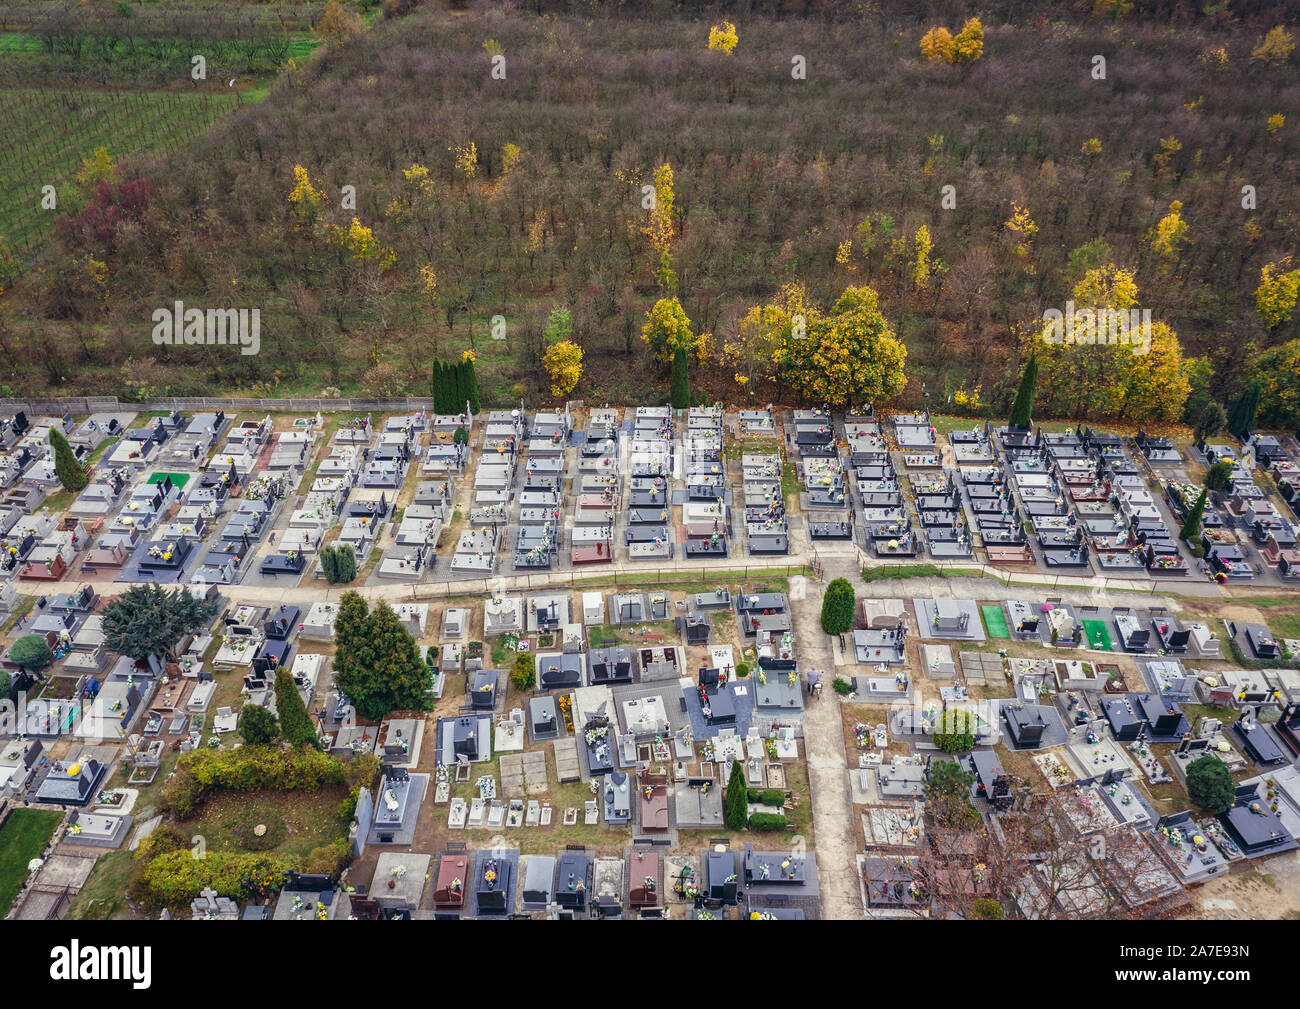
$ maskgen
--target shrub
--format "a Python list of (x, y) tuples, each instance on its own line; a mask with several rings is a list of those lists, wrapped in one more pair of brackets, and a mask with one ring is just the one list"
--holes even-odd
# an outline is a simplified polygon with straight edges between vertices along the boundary
[(852, 692), (853, 688), (851, 682), (840, 677), (836, 677), (833, 683), (833, 688), (838, 695), (846, 696)]
[(351, 850), (347, 839), (340, 839), (313, 849), (303, 862), (302, 871), (306, 873), (327, 875), (336, 880), (351, 860)]
[(351, 822), (355, 816), (359, 795), (359, 788), (354, 788), (350, 794), (340, 803), (339, 810), (339, 815), (342, 820), (347, 823)]
[(1207, 471), (1205, 479), (1205, 486), (1211, 490), (1221, 491), (1229, 486), (1233, 465), (1225, 460), (1219, 460), (1211, 465)]
[(284, 750), (278, 747), (248, 745), (235, 750), (196, 750), (181, 756), (173, 776), (165, 785), (159, 798), (159, 806), (182, 820), (192, 817), (207, 794), (220, 791), (247, 792), (265, 790), (288, 791), (314, 791), (328, 786), (345, 784), (345, 770), (340, 761), (313, 749)]
[(1196, 805), (1216, 815), (1223, 813), (1232, 806), (1235, 798), (1235, 784), (1231, 773), (1223, 762), (1216, 756), (1206, 754), (1188, 765), (1186, 775), (1188, 796)]
[(749, 828), (758, 831), (775, 831), (787, 829), (788, 819), (782, 814), (754, 813), (749, 819)]
[(42, 669), (52, 661), (53, 655), (43, 636), (36, 634), (28, 634), (15, 641), (9, 652), (9, 659), (27, 672), (36, 672)]
[(943, 726), (948, 731), (932, 733), (932, 740), (941, 752), (948, 754), (966, 753), (975, 746), (973, 731), (972, 716), (969, 712), (959, 712), (944, 715)]
[(753, 803), (758, 803), (771, 806), (782, 806), (785, 800), (785, 792), (779, 789), (763, 789), (749, 788), (747, 792), (748, 802)]
[(534, 685), (536, 681), (535, 661), (532, 655), (526, 653), (518, 656), (515, 661), (510, 673), (510, 680), (515, 689), (521, 692), (529, 691)]
[(240, 714), (238, 722), (238, 731), (246, 743), (255, 745), (271, 743), (279, 733), (279, 723), (274, 714), (267, 708), (261, 705), (245, 704)]
[(988, 898), (979, 898), (974, 901), (966, 915), (967, 920), (1004, 920), (1004, 914), (1002, 906), (995, 900)]
[(161, 906), (182, 906), (197, 898), (204, 889), (211, 887), (219, 895), (242, 901), (267, 897), (282, 888), (289, 866), (280, 860), (263, 854), (246, 854), (209, 851), (203, 859), (195, 859), (188, 849), (167, 852), (152, 859), (141, 874), (143, 889), (151, 902)]
[(751, 670), (749, 664), (741, 662), (743, 663), (737, 663), (735, 667), (736, 676), (739, 678), (744, 678), (748, 676)]
[(855, 593), (852, 585), (846, 578), (836, 578), (828, 586), (824, 596), (821, 617), (821, 625), (826, 634), (833, 635), (842, 634), (851, 629), (856, 605)]

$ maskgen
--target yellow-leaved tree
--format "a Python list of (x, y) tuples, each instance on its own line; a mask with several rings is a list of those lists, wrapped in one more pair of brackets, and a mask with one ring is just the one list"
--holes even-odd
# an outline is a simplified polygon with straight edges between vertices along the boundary
[(955, 47), (953, 37), (947, 28), (940, 26), (932, 28), (923, 35), (920, 41), (920, 50), (923, 57), (931, 62), (953, 63), (955, 59)]
[[(1035, 350), (1039, 366), (1041, 388), (1047, 389), (1043, 412), (1082, 418), (1100, 416), (1121, 418), (1140, 423), (1178, 421), (1191, 390), (1188, 371), (1177, 336), (1168, 325), (1155, 319), (1147, 326), (1137, 307), (1138, 291), (1133, 272), (1108, 263), (1087, 271), (1073, 289), (1074, 316), (1041, 328)], [(1072, 335), (1076, 343), (1063, 342)]]
[(976, 18), (970, 18), (965, 23), (962, 30), (954, 39), (955, 61), (959, 63), (972, 63), (981, 58), (983, 51), (983, 41), (984, 35), (980, 21)]
[(571, 340), (562, 340), (551, 345), (547, 348), (543, 357), (543, 365), (551, 379), (551, 394), (557, 398), (564, 398), (575, 388), (582, 375), (583, 349)]
[(708, 50), (720, 52), (726, 55), (730, 55), (738, 44), (738, 35), (734, 24), (728, 21), (723, 21), (709, 29)]
[(1012, 202), (1012, 216), (1004, 223), (1004, 227), (1012, 236), (1012, 249), (1017, 257), (1028, 262), (1032, 242), (1039, 229), (1026, 208)]
[(1261, 62), (1267, 64), (1286, 62), (1295, 48), (1295, 37), (1280, 24), (1269, 31), (1252, 51), (1251, 56), (1252, 62)]
[(690, 356), (696, 349), (697, 339), (691, 330), (691, 323), (677, 297), (660, 299), (647, 314), (641, 333), (641, 339), (650, 346), (656, 360), (665, 363), (671, 361), (677, 349), (682, 349)]
[(806, 333), (800, 340), (793, 333), (785, 342), (779, 358), (783, 377), (790, 388), (805, 400), (819, 404), (860, 406), (884, 402), (901, 392), (905, 384), (906, 347), (898, 340), (880, 308), (878, 294), (868, 286), (848, 287), (827, 313), (809, 312), (806, 322)]
[(330, 0), (314, 29), (316, 35), (327, 45), (336, 45), (359, 35), (364, 29), (364, 24), (359, 14), (345, 8), (336, 0)]
[(741, 320), (733, 337), (722, 340), (722, 359), (732, 367), (738, 385), (747, 385), (751, 380), (779, 382), (784, 349), (789, 340), (806, 338), (808, 313), (805, 290), (801, 284), (790, 284), (783, 287), (772, 303), (751, 308)]
[(1176, 259), (1180, 246), (1185, 239), (1188, 227), (1181, 215), (1183, 204), (1178, 199), (1170, 203), (1169, 213), (1158, 222), (1151, 236), (1151, 244), (1157, 254), (1167, 261)]
[(1300, 270), (1286, 270), (1290, 259), (1285, 259), (1280, 263), (1269, 263), (1262, 268), (1260, 283), (1255, 292), (1257, 311), (1264, 325), (1270, 330), (1276, 328), (1289, 320), (1294, 312), (1300, 292)]

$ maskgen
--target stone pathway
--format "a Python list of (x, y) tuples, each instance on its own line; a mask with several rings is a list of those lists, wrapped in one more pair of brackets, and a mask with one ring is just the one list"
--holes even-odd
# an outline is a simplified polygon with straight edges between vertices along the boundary
[[(812, 801), (819, 883), (822, 901), (821, 916), (826, 919), (853, 920), (862, 919), (856, 865), (856, 836), (845, 768), (847, 764), (841, 721), (840, 701), (827, 681), (821, 699), (807, 699), (804, 716), (804, 741)], [(801, 667), (822, 669), (827, 675), (826, 680), (833, 679), (835, 669), (831, 640), (819, 630), (822, 587), (811, 583), (804, 599), (791, 600), (795, 626), (800, 628), (799, 653)], [(827, 571), (828, 577), (848, 573)]]

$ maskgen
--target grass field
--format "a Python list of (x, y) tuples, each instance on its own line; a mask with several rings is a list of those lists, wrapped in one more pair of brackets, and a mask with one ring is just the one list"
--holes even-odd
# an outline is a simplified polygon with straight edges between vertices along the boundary
[[(81, 165), (98, 147), (105, 147), (114, 161), (176, 151), (226, 111), (239, 105), (239, 95), (208, 92), (91, 91), (66, 88), (30, 88), (0, 87), (0, 132), (17, 142), (0, 144), (0, 233), (16, 255), (26, 257), (37, 251), (59, 214), (78, 205), (73, 181)], [(58, 204), (53, 211), (41, 209), (42, 186), (54, 185)]]
[(27, 866), (30, 860), (40, 855), (63, 816), (62, 812), (46, 810), (18, 809), (13, 811), (0, 832), (0, 914), (7, 913), (27, 876)]

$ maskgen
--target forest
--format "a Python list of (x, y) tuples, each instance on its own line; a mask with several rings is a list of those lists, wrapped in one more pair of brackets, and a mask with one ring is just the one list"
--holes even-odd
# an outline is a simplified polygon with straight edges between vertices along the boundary
[[(1126, 3), (933, 4), (736, 2), (723, 4), (562, 2), (437, 4), (397, 0), (285, 64), (262, 100), (242, 103), (201, 133), (163, 153), (113, 152), (79, 171), (77, 194), (36, 257), (0, 246), (0, 353), (13, 391), (138, 396), (211, 392), (429, 394), (432, 361), (474, 358), (484, 405), (570, 396), (610, 402), (668, 401), (670, 367), (679, 346), (689, 357), (692, 395), (699, 399), (931, 406), (974, 416), (1004, 414), (1027, 356), (1040, 359), (1039, 414), (1177, 423), (1258, 383), (1263, 423), (1300, 425), (1300, 328), (1296, 316), (1300, 98), (1293, 5)], [(150, 312), (173, 301), (262, 309), (262, 353), (252, 358), (196, 346), (152, 359)], [(1138, 357), (1126, 347), (1044, 346), (1043, 312), (1072, 306), (1151, 310), (1152, 352)]]

